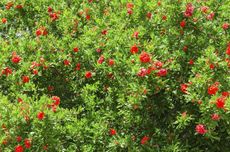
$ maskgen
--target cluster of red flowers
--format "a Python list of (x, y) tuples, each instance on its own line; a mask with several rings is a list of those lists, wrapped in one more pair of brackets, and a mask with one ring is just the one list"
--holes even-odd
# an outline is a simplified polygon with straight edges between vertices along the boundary
[(230, 56), (230, 43), (229, 43), (226, 50), (226, 54)]
[[(130, 51), (133, 55), (134, 54), (138, 53), (138, 48), (135, 43), (131, 48)], [(137, 37), (137, 36), (136, 35), (136, 37)]]
[(44, 27), (40, 27), (40, 28), (36, 30), (36, 36), (42, 36), (40, 35), (46, 36), (48, 33), (47, 29)]
[(166, 76), (168, 72), (167, 73), (167, 69), (160, 69), (157, 73), (158, 76), (162, 77)]
[(219, 89), (218, 87), (219, 83), (217, 82), (215, 83), (208, 88), (208, 94), (211, 95), (215, 95)]
[(196, 126), (196, 132), (203, 135), (203, 133), (204, 135), (207, 131), (204, 125), (203, 124), (199, 124), (197, 125)]
[(213, 20), (213, 19), (215, 15), (215, 14), (216, 13), (212, 12), (206, 17), (208, 21), (209, 20)]
[(180, 25), (183, 29), (186, 25), (186, 21), (184, 20), (180, 22)]
[(29, 77), (25, 75), (26, 76), (22, 76), (22, 81), (23, 83), (27, 83), (31, 80), (30, 79)]
[(227, 98), (229, 95), (222, 95), (222, 96), (216, 99), (216, 107), (220, 109), (224, 109), (225, 107), (225, 105)]
[(48, 12), (51, 19), (51, 21), (55, 21), (59, 18), (60, 12), (53, 12), (53, 11), (52, 7), (48, 7)]
[(112, 136), (116, 135), (116, 130), (112, 128), (111, 127), (109, 134), (110, 132), (111, 137)]
[(143, 51), (142, 51), (139, 57), (139, 58), (142, 64), (143, 63), (149, 63), (151, 61), (151, 57), (150, 56), (147, 52)]
[(103, 63), (105, 59), (103, 55), (101, 55), (98, 60), (98, 64), (102, 64)]
[(74, 53), (75, 52), (78, 52), (80, 50), (78, 49), (80, 48), (77, 47), (73, 48)]
[(193, 7), (192, 3), (188, 3), (186, 6), (186, 11), (185, 9), (184, 16), (187, 17), (191, 17), (193, 15), (194, 9), (194, 5)]
[(188, 86), (187, 84), (181, 84), (180, 87), (181, 87), (181, 91), (186, 94), (187, 94), (187, 90)]
[(65, 66), (69, 66), (70, 65), (70, 61), (67, 59), (66, 58), (63, 62)]
[(16, 52), (13, 52), (12, 55), (11, 61), (16, 64), (17, 64), (21, 61), (21, 57), (19, 55), (18, 56)]
[(2, 22), (4, 25), (7, 21), (7, 19), (6, 18), (2, 18)]
[(40, 120), (43, 120), (45, 116), (45, 113), (44, 112), (40, 112), (37, 114), (37, 118)]
[[(143, 145), (146, 144), (150, 140), (150, 137), (149, 136), (144, 136), (144, 137), (143, 136), (140, 142)], [(115, 136), (117, 134), (117, 131), (114, 128), (110, 128), (109, 133), (110, 136)], [(134, 138), (133, 140), (135, 140)], [(134, 137), (135, 138), (135, 137)]]
[(2, 75), (6, 75), (7, 76), (11, 74), (12, 74), (12, 69), (8, 67), (7, 67), (3, 69), (1, 73)]
[(134, 4), (132, 3), (127, 3), (126, 8), (127, 6), (127, 12), (129, 15), (133, 14), (133, 10)]
[(148, 140), (149, 142), (150, 138), (148, 136), (144, 136), (141, 140), (141, 144), (143, 145), (147, 143)]
[(138, 73), (137, 75), (140, 77), (143, 77), (151, 73), (151, 69), (149, 68), (150, 69), (141, 68)]
[(225, 31), (226, 30), (229, 28), (229, 24), (227, 23), (223, 23), (222, 27)]
[(57, 96), (52, 96), (51, 100), (54, 102), (52, 104), (48, 104), (48, 108), (51, 108), (53, 112), (56, 112), (57, 108), (60, 104), (60, 98)]
[[(29, 139), (25, 139), (24, 142), (24, 147), (21, 145), (17, 145), (15, 148), (15, 152), (22, 152), (26, 149), (30, 149), (31, 147), (31, 140)], [(22, 141), (22, 137), (21, 136), (17, 136), (16, 138), (17, 142), (21, 143), (20, 142)]]
[[(138, 39), (139, 32), (137, 31), (135, 31), (132, 36), (133, 37), (137, 39)], [(133, 52), (131, 51), (130, 51), (131, 53)], [(137, 52), (136, 51), (136, 53), (137, 53)]]
[[(168, 72), (167, 69), (162, 68), (163, 64), (161, 61), (155, 61), (151, 66), (146, 69), (147, 68), (140, 68), (140, 69), (137, 75), (140, 77), (144, 77), (145, 76), (151, 74), (151, 72), (155, 70), (157, 71), (156, 74), (157, 76), (162, 77), (166, 76)], [(145, 52), (142, 52), (140, 56), (140, 59), (141, 63), (150, 63), (151, 59), (149, 54)]]
[[(11, 2), (8, 2), (5, 6), (5, 7), (7, 10), (11, 9), (11, 6), (12, 8), (14, 4), (11, 0)], [(22, 9), (24, 7), (20, 4), (17, 4), (15, 7), (15, 9)]]
[(90, 71), (86, 71), (85, 76), (87, 79), (92, 77), (92, 73)]

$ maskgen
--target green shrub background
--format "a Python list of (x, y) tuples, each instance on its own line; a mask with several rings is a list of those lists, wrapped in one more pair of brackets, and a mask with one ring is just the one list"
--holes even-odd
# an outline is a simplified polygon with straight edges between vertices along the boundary
[[(21, 0), (13, 1), (1, 0), (0, 5), (0, 19), (7, 19), (6, 23), (0, 22), (0, 72), (8, 67), (13, 71), (7, 76), (3, 71), (0, 75), (0, 151), (6, 152), (14, 151), (17, 145), (22, 145), (25, 151), (31, 151), (38, 152), (45, 151), (44, 146), (48, 147), (47, 151), (54, 152), (64, 151), (69, 152), (82, 151), (86, 152), (119, 151), (126, 152), (153, 151), (178, 152), (188, 151), (195, 152), (216, 151), (226, 152), (230, 151), (230, 97), (226, 96), (224, 108), (218, 108), (215, 104), (222, 95), (222, 92), (230, 92), (230, 56), (227, 52), (230, 41), (229, 29), (223, 29), (223, 23), (230, 23), (230, 0), (192, 0), (188, 1), (176, 0), (135, 0), (131, 1), (121, 0), (62, 0)], [(137, 75), (141, 68), (147, 69), (154, 66), (157, 60), (163, 64), (162, 68), (167, 70), (166, 76), (158, 76), (159, 69), (152, 70), (150, 74), (141, 77)], [(47, 105), (52, 103), (52, 96), (60, 96), (60, 104), (54, 113)], [(143, 50), (151, 56), (151, 63), (140, 63), (140, 55)], [(195, 8), (191, 17), (185, 17), (184, 12), (189, 1)], [(212, 95), (208, 94), (208, 88), (219, 81), (217, 94)], [(197, 124), (203, 124), (207, 131), (204, 135), (198, 134), (195, 129)], [(59, 16), (53, 21), (48, 12), (48, 6)], [(18, 64), (12, 62), (13, 51), (22, 59)], [(23, 142), (24, 139), (31, 139), (31, 147), (26, 149)], [(37, 30), (45, 30), (49, 33), (46, 35), (36, 36)], [(181, 92), (181, 84), (188, 84), (187, 93)], [(128, 14), (127, 3), (133, 3), (132, 14)], [(130, 52), (130, 48), (135, 45), (139, 48), (135, 55)], [(220, 116), (220, 120), (216, 121), (211, 119), (211, 115), (215, 113)], [(37, 118), (38, 112), (44, 112), (45, 116), (42, 121)], [(23, 83), (22, 76), (29, 76), (29, 83)], [(206, 13), (201, 11), (201, 6), (208, 6), (209, 8)], [(86, 71), (93, 73), (91, 78), (85, 78)], [(150, 138), (145, 144), (140, 143), (145, 136)], [(212, 20), (206, 19), (213, 11), (215, 14)], [(110, 135), (110, 129), (116, 129), (116, 135)], [(97, 63), (100, 57), (105, 59), (102, 64)], [(179, 26), (183, 19), (186, 23), (185, 27)], [(16, 137), (22, 136), (22, 142), (17, 142)], [(114, 59), (114, 65), (109, 65), (109, 59)], [(133, 36), (134, 32), (138, 32), (138, 39)], [(152, 13), (151, 18), (147, 17), (146, 13)], [(34, 74), (32, 70), (38, 70), (38, 75)], [(69, 61), (70, 65), (65, 65), (64, 61)], [(81, 70), (76, 70), (78, 62)], [(34, 61), (39, 65), (32, 67)], [(73, 48), (78, 48), (78, 52), (74, 52)], [(23, 8), (16, 8), (19, 4)], [(209, 67), (213, 63), (214, 69)], [(166, 20), (161, 18), (166, 15)]]

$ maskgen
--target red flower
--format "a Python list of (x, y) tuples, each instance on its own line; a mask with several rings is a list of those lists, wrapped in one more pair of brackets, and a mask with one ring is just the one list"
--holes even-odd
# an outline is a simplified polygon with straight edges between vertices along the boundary
[(208, 20), (213, 20), (213, 19), (215, 15), (214, 11), (213, 13), (212, 11), (207, 17)]
[(139, 32), (137, 31), (135, 31), (132, 36), (133, 38), (134, 36), (137, 40)]
[(40, 120), (43, 120), (45, 115), (45, 113), (44, 112), (40, 112), (37, 114), (37, 118)]
[(76, 70), (80, 70), (81, 64), (79, 63), (77, 63), (75, 69)]
[(151, 19), (152, 15), (151, 11), (150, 13), (149, 11), (146, 15), (147, 18), (150, 19)]
[(180, 25), (183, 29), (186, 25), (186, 21), (184, 20), (180, 22)]
[(128, 3), (127, 2), (126, 7), (132, 9), (134, 6), (134, 4), (132, 3)]
[(19, 145), (15, 147), (15, 152), (23, 152), (24, 150), (22, 146), (20, 145)]
[(21, 136), (17, 136), (16, 138), (17, 142), (21, 142), (22, 138)]
[(142, 63), (146, 63), (150, 62), (151, 59), (149, 54), (143, 51), (142, 52), (139, 57), (139, 58)]
[(46, 151), (48, 150), (48, 145), (47, 143), (44, 147), (43, 145), (43, 150)]
[(197, 124), (199, 125), (196, 125), (196, 132), (200, 134), (204, 134), (208, 131), (205, 129), (205, 126), (201, 124)]
[(33, 74), (36, 75), (38, 74), (38, 70), (34, 69), (33, 70)]
[(54, 21), (58, 19), (59, 17), (57, 13), (50, 13), (50, 17), (52, 21)]
[(211, 115), (212, 120), (219, 120), (220, 118), (221, 117), (217, 114), (215, 113)]
[(50, 14), (53, 10), (52, 7), (49, 6), (47, 10)]
[(76, 47), (74, 48), (73, 49), (74, 52), (78, 52), (80, 50)]
[(102, 30), (101, 34), (102, 32), (102, 35), (107, 35), (108, 31), (106, 30)]
[(127, 11), (127, 12), (129, 15), (133, 14), (133, 13), (132, 9), (128, 8)]
[(223, 97), (221, 97), (217, 99), (216, 102), (216, 107), (221, 109), (224, 108), (225, 104), (225, 98)]
[(194, 63), (193, 59), (190, 59), (189, 64), (191, 65), (195, 64)]
[(203, 5), (200, 9), (203, 13), (207, 13), (207, 12), (209, 8), (210, 7), (204, 6)]
[(90, 20), (90, 15), (87, 14), (86, 16), (86, 20)]
[(181, 84), (180, 87), (181, 87), (181, 91), (184, 93), (188, 93), (187, 92), (188, 85), (186, 84)]
[(50, 84), (47, 88), (49, 92), (50, 91), (54, 90), (54, 86), (50, 86)]
[(18, 63), (21, 61), (21, 57), (17, 55), (13, 55), (11, 59), (12, 62), (17, 64)]
[(20, 103), (24, 101), (20, 98), (16, 99), (18, 100), (18, 103)]
[(39, 29), (37, 30), (36, 31), (36, 36), (38, 36), (42, 35), (42, 31), (43, 30)]
[(98, 64), (102, 64), (103, 63), (105, 58), (103, 57), (105, 56), (101, 55), (98, 60), (98, 62), (97, 60)]
[(218, 85), (216, 84), (214, 84), (208, 88), (208, 94), (211, 95), (215, 95), (217, 93), (218, 89)]
[(229, 44), (226, 50), (226, 54), (230, 56), (230, 44)]
[(112, 66), (116, 63), (115, 62), (113, 59), (109, 59), (109, 65)]
[(8, 10), (14, 5), (13, 2), (8, 2), (5, 7), (6, 7), (7, 11)]
[(8, 142), (7, 139), (4, 139), (2, 142), (3, 145), (7, 145)]
[(29, 139), (25, 139), (24, 142), (24, 144), (27, 150), (28, 149), (31, 147), (31, 141)]
[(22, 9), (23, 7), (23, 6), (19, 4), (18, 6), (17, 4), (15, 8), (18, 9)]
[(167, 20), (167, 16), (165, 15), (163, 15), (162, 18), (162, 20)]
[(160, 0), (159, 2), (158, 0), (157, 5), (160, 6), (161, 4)]
[(183, 49), (184, 52), (186, 52), (188, 48), (187, 46), (184, 46)]
[(223, 29), (226, 30), (229, 28), (229, 24), (228, 23), (224, 23), (222, 26)]
[(8, 67), (6, 67), (6, 68), (2, 70), (2, 74), (3, 74), (7, 76), (11, 74), (12, 74), (12, 69), (11, 69)]
[(27, 76), (23, 76), (22, 79), (23, 83), (28, 83), (30, 80), (31, 79)]
[(58, 106), (60, 103), (60, 98), (57, 96), (52, 96), (52, 98), (50, 98), (54, 101), (54, 105)]
[(116, 130), (112, 128), (110, 130), (110, 134), (111, 136), (116, 135)]
[(148, 71), (144, 68), (141, 68), (138, 73), (137, 75), (140, 77), (142, 77), (146, 76)]
[(138, 48), (135, 43), (131, 48), (130, 51), (132, 54), (136, 54), (138, 52)]
[(159, 76), (166, 76), (167, 74), (167, 69), (160, 69), (157, 74)]
[(210, 68), (212, 71), (215, 67), (215, 65), (214, 64), (210, 64)]
[(2, 18), (2, 22), (4, 25), (7, 21), (7, 19), (6, 18)]
[(70, 65), (70, 61), (66, 59), (64, 61), (64, 65), (69, 66)]
[(150, 75), (152, 71), (152, 67), (148, 67), (147, 71), (147, 75)]
[(230, 95), (229, 92), (222, 92), (222, 96), (227, 97)]
[(192, 3), (188, 3), (186, 6), (186, 11), (184, 12), (184, 16), (187, 17), (191, 17), (193, 15), (194, 9), (194, 5), (193, 7)]
[(44, 36), (46, 36), (48, 33), (47, 29), (44, 28), (42, 34)]
[(148, 136), (144, 136), (141, 140), (141, 144), (143, 145), (147, 143), (146, 142), (150, 139)]
[(100, 53), (102, 51), (99, 47), (96, 51), (98, 53)]
[(52, 111), (55, 112), (56, 112), (57, 106), (56, 105), (52, 105)]
[(92, 73), (89, 71), (88, 70), (85, 74), (86, 79), (87, 78), (91, 78), (92, 77)]
[(163, 64), (161, 61), (156, 61), (155, 64), (156, 68), (158, 69), (162, 68)]

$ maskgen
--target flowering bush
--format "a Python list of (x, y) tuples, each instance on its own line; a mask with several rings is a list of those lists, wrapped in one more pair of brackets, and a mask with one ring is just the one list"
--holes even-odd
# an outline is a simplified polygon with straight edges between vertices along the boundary
[(179, 0), (150, 1), (138, 0), (129, 1), (123, 0), (119, 1), (81, 0), (77, 1), (63, 0), (19, 0), (15, 1), (4, 0), (0, 2), (0, 93), (0, 151), (13, 151), (17, 152), (32, 151), (64, 151), (68, 152), (83, 151), (156, 151), (195, 151), (228, 151), (230, 139), (230, 45), (229, 12), (230, 1), (224, 0), (191, 0), (187, 2)]

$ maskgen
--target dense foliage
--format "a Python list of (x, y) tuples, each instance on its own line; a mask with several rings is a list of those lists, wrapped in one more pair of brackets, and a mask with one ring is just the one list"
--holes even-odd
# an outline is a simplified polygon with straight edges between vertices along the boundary
[(131, 1), (119, 0), (0, 0), (0, 7), (0, 132), (0, 151), (7, 152), (24, 152), (28, 151), (39, 152), (43, 151), (60, 152), (124, 151), (137, 152), (142, 151), (185, 152), (189, 151), (194, 152), (226, 152), (230, 150), (230, 59), (230, 0), (192, 0), (188, 1), (176, 0), (135, 0)]

